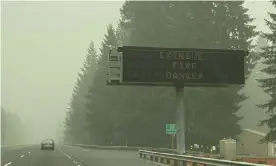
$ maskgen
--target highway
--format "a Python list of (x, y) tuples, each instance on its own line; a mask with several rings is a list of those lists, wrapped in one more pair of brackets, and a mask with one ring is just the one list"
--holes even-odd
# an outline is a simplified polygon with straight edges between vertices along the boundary
[(134, 151), (112, 150), (104, 150), (84, 148), (64, 145), (60, 146), (57, 145), (56, 149), (54, 151), (48, 150), (40, 150), (40, 145), (27, 145), (23, 146), (5, 147), (1, 148), (1, 166), (157, 166), (161, 164), (152, 163), (152, 162), (142, 160), (138, 158), (138, 153)]

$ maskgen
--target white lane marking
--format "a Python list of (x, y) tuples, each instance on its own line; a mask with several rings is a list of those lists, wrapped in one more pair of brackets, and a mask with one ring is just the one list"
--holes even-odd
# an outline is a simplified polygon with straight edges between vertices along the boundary
[(32, 152), (27, 152), (30, 154)]
[(63, 154), (69, 158), (72, 162), (78, 166), (80, 166), (80, 164), (70, 156), (61, 150), (60, 150)]
[(22, 158), (25, 156), (23, 155), (21, 156), (19, 157)]
[(10, 162), (6, 164), (3, 166), (7, 166), (11, 164), (13, 162)]
[(62, 151), (61, 152), (71, 160), (73, 161), (73, 159), (67, 154)]

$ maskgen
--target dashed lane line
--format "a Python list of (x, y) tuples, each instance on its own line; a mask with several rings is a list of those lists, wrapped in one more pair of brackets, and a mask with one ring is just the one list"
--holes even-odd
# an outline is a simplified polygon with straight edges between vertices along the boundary
[(11, 164), (13, 162), (10, 162), (6, 164), (3, 166), (7, 166)]
[(76, 160), (78, 159), (73, 159), (76, 157), (72, 156), (71, 156), (65, 153), (64, 151), (60, 150), (60, 152), (64, 154), (66, 156), (74, 163), (78, 166), (81, 166), (81, 164), (87, 166), (86, 164), (81, 161)]
[(70, 157), (72, 156), (70, 156), (64, 152), (62, 150), (61, 152), (71, 160), (74, 160)]
[[(7, 166), (12, 164), (12, 162), (10, 162), (6, 164), (3, 166)], [(21, 155), (20, 158), (23, 158), (24, 156), (25, 155)], [(31, 152), (28, 152), (29, 155)]]
[(78, 166), (80, 166), (80, 164), (69, 155), (64, 152), (61, 150), (60, 150), (65, 156), (69, 158), (72, 162)]

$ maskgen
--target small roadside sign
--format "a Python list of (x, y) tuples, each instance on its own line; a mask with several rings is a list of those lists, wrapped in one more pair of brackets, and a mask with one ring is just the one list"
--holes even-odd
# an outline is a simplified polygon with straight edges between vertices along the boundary
[(173, 135), (177, 133), (176, 124), (166, 124), (166, 134), (171, 135)]

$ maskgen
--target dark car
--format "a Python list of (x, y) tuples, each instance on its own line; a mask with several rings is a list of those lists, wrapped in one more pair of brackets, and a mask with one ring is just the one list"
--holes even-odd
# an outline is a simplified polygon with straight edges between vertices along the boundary
[(54, 150), (55, 148), (55, 144), (53, 139), (45, 139), (47, 140), (43, 140), (41, 144), (41, 150), (48, 149)]

